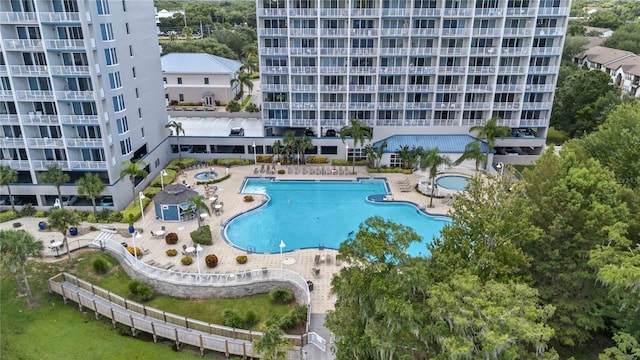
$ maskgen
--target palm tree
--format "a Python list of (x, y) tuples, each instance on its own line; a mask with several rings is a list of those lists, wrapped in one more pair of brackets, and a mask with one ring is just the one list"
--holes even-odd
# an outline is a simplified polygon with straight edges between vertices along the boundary
[(134, 162), (126, 161), (121, 165), (125, 166), (120, 170), (120, 179), (127, 175), (132, 184), (132, 191), (133, 199), (134, 201), (136, 196), (135, 191), (135, 177), (146, 177), (148, 174), (144, 168), (146, 165), (143, 160), (139, 160)]
[(101, 194), (105, 187), (105, 185), (98, 174), (89, 172), (85, 173), (84, 177), (77, 180), (76, 182), (78, 195), (87, 195), (91, 200), (93, 208), (94, 216), (96, 213), (96, 198)]
[(179, 158), (181, 160), (180, 138), (180, 134), (185, 135), (185, 132), (181, 122), (178, 122), (174, 120), (169, 123), (165, 125), (165, 128), (171, 128), (172, 132), (177, 135), (177, 142)]
[(201, 211), (202, 210), (206, 211), (207, 214), (211, 215), (211, 214), (210, 210), (205, 201), (205, 198), (201, 195), (195, 195), (188, 198), (187, 199), (187, 203), (188, 201), (191, 205), (190, 206), (196, 211), (197, 215), (198, 226), (198, 230), (200, 230), (201, 226), (201, 222), (202, 218), (200, 217)]
[(75, 212), (60, 208), (61, 209), (52, 209), (48, 217), (48, 222), (50, 227), (60, 232), (63, 236), (63, 243), (67, 250), (67, 253), (70, 266), (73, 266), (73, 261), (70, 250), (68, 245), (67, 236), (67, 230), (71, 227), (79, 225), (79, 220)]
[(261, 355), (263, 360), (278, 360), (285, 359), (287, 351), (291, 346), (289, 342), (284, 337), (284, 333), (280, 327), (276, 325), (271, 325), (265, 329), (262, 337), (254, 341), (253, 346), (254, 350)]
[(13, 169), (8, 166), (0, 165), (0, 185), (6, 185), (8, 191), (10, 204), (13, 211), (15, 211), (15, 206), (13, 197), (11, 193), (10, 183), (15, 183), (18, 179), (18, 175), (17, 170)]
[(475, 167), (476, 171), (480, 171), (479, 170), (480, 163), (484, 168), (486, 165), (487, 159), (486, 155), (482, 152), (481, 145), (481, 141), (475, 141), (467, 144), (463, 153), (453, 164), (458, 165), (465, 160), (470, 159), (475, 159)]
[(485, 125), (480, 125), (472, 126), (469, 130), (469, 132), (477, 132), (477, 138), (486, 140), (487, 145), (486, 152), (486, 157), (488, 162), (489, 155), (494, 148), (496, 138), (502, 138), (510, 134), (511, 130), (509, 127), (497, 125), (497, 122), (502, 119), (499, 117), (494, 117), (489, 119)]
[(40, 175), (40, 180), (45, 183), (49, 183), (53, 184), (56, 188), (58, 193), (58, 198), (60, 202), (60, 208), (64, 208), (60, 188), (61, 185), (70, 181), (70, 178), (68, 174), (64, 173), (60, 167), (56, 165), (48, 166), (46, 171)]
[[(29, 256), (34, 256), (39, 257), (43, 248), (42, 242), (37, 240), (29, 233), (23, 230), (5, 230), (0, 233), (0, 255), (2, 264), (12, 267), (20, 266), (25, 288), (27, 293), (29, 306), (33, 305), (33, 298), (28, 279), (25, 267), (26, 262)], [(17, 274), (15, 279), (18, 279)]]
[(414, 169), (414, 164), (418, 158), (422, 153), (422, 148), (416, 148), (415, 146), (410, 148), (407, 144), (398, 149), (396, 153), (401, 160), (402, 158), (403, 167), (407, 169)]
[(300, 159), (302, 159), (302, 162), (305, 163), (305, 157), (304, 155), (306, 150), (311, 149), (313, 148), (313, 144), (312, 139), (308, 138), (306, 135), (296, 139), (295, 144), (296, 151), (298, 155), (298, 164), (300, 163)]
[(247, 87), (251, 93), (253, 87), (253, 83), (250, 77), (250, 75), (246, 72), (241, 70), (236, 73), (236, 77), (232, 79), (231, 78), (230, 84), (232, 87), (235, 85), (239, 87), (239, 92), (241, 96), (242, 97), (244, 93), (244, 87)]
[(283, 140), (285, 156), (285, 160), (289, 161), (292, 163), (293, 161), (292, 156), (292, 152), (294, 152), (296, 139), (295, 136), (295, 131), (291, 130), (286, 132), (285, 132), (283, 136)]
[(283, 151), (283, 146), (279, 139), (273, 142), (272, 148), (272, 152), (274, 156), (277, 156), (276, 161), (278, 162), (280, 161), (280, 157)]
[(431, 180), (431, 196), (430, 203), (429, 207), (433, 207), (433, 198), (435, 195), (435, 178), (437, 174), (438, 167), (442, 165), (451, 165), (451, 161), (447, 157), (440, 155), (439, 148), (436, 147), (424, 153), (425, 165), (429, 168), (429, 172)]
[[(350, 126), (345, 126), (340, 129), (340, 134), (342, 142), (345, 143), (346, 136), (351, 136), (353, 140), (354, 147), (358, 147), (358, 144), (363, 147), (365, 140), (371, 141), (372, 135), (372, 128), (364, 126), (364, 124), (357, 119), (350, 119)], [(355, 154), (354, 152), (353, 161), (353, 167), (352, 172), (355, 173)]]
[(257, 56), (253, 55), (248, 55), (246, 59), (241, 68), (241, 70), (246, 72), (249, 74), (253, 74), (253, 73), (258, 71), (259, 69), (259, 64)]
[(17, 257), (12, 256), (13, 251), (12, 247), (13, 245), (13, 238), (12, 234), (17, 230), (0, 230), (0, 265), (6, 266), (10, 271), (13, 275), (17, 283), (18, 294), (24, 294), (25, 290), (19, 277), (17, 270), (19, 266), (19, 262)]

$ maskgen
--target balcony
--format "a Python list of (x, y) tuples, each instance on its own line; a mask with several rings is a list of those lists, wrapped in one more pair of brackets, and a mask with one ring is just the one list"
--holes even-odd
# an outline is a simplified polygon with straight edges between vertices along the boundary
[(409, 29), (403, 28), (382, 28), (384, 29), (380, 29), (380, 35), (383, 36), (404, 37), (408, 36), (409, 34)]
[(96, 139), (74, 138), (67, 138), (66, 140), (66, 144), (68, 147), (81, 148), (102, 148), (103, 146), (103, 139)]
[(409, 53), (411, 55), (437, 55), (437, 48), (410, 48)]
[(507, 16), (534, 16), (535, 14), (536, 9), (534, 8), (508, 8), (506, 11)]
[(287, 66), (261, 66), (260, 69), (261, 72), (267, 74), (288, 74), (289, 72), (289, 67)]
[(405, 108), (408, 110), (431, 110), (432, 108), (432, 104), (429, 100), (428, 102), (409, 102), (405, 104)]
[(533, 66), (528, 68), (530, 73), (541, 74), (557, 74), (558, 70), (558, 66)]
[(24, 65), (11, 65), (10, 68), (11, 74), (15, 76), (49, 76), (48, 66)]
[(469, 28), (459, 28), (453, 29), (449, 28), (446, 28), (442, 29), (442, 36), (468, 36), (470, 33), (471, 29)]
[(377, 9), (351, 9), (351, 16), (354, 17), (378, 17), (381, 10)]
[(101, 123), (98, 115), (60, 115), (60, 122), (65, 125), (93, 125)]
[(55, 76), (74, 76), (78, 75), (83, 76), (90, 76), (90, 70), (88, 66), (50, 66), (49, 68), (52, 75)]
[(289, 102), (279, 102), (267, 101), (263, 101), (262, 105), (263, 109), (289, 109)]
[(402, 110), (404, 107), (404, 103), (402, 102), (378, 102), (378, 109), (385, 110)]
[(422, 9), (414, 9), (413, 12), (413, 16), (416, 17), (440, 17), (441, 15), (442, 10), (441, 9), (429, 8), (426, 8)]
[(44, 160), (32, 160), (31, 163), (32, 167), (37, 170), (41, 170), (45, 169), (49, 167), (57, 166), (63, 170), (70, 170), (69, 165), (67, 161), (66, 161)]
[(61, 138), (27, 138), (27, 145), (31, 148), (44, 148), (55, 147), (60, 148), (64, 147), (64, 140)]
[(7, 75), (8, 73), (8, 69), (7, 65), (0, 65), (0, 75)]
[(561, 55), (562, 53), (562, 48), (560, 47), (532, 47), (531, 50), (532, 55)]
[(502, 29), (494, 28), (473, 28), (473, 35), (476, 36), (494, 36), (498, 37), (498, 36), (502, 35)]
[(288, 15), (286, 9), (282, 8), (265, 8), (261, 9), (258, 9), (257, 14), (258, 12), (258, 16), (284, 16)]
[(434, 85), (422, 84), (419, 85), (407, 85), (407, 91), (410, 92), (432, 92), (436, 89)]
[(350, 53), (353, 57), (353, 55), (365, 55), (374, 56), (378, 54), (378, 49), (376, 48), (352, 48), (350, 49)]
[(451, 102), (436, 102), (434, 108), (434, 110), (443, 110), (454, 109), (452, 110), (460, 109), (462, 104), (461, 103)]
[(343, 56), (347, 55), (347, 49), (343, 48), (320, 48), (320, 55), (339, 55)]
[(70, 39), (56, 39), (54, 40), (45, 40), (45, 45), (47, 49), (54, 50), (81, 50), (85, 51), (86, 49), (84, 44), (84, 40)]
[(323, 74), (346, 74), (347, 72), (347, 67), (343, 66), (324, 66), (320, 68), (320, 73)]
[(46, 115), (30, 113), (28, 114), (22, 114), (21, 118), (23, 124), (28, 125), (59, 125), (59, 120), (57, 115)]
[(464, 109), (467, 110), (486, 110), (490, 109), (492, 103), (488, 102), (465, 102), (464, 105)]
[(443, 12), (444, 17), (445, 16), (454, 16), (458, 17), (471, 16), (473, 13), (473, 9), (467, 8), (445, 8)]
[(504, 31), (504, 36), (528, 36), (532, 35), (533, 31), (533, 29), (527, 28), (505, 28)]
[(7, 125), (16, 124), (20, 124), (20, 120), (18, 115), (16, 114), (0, 114), (0, 124)]
[(467, 56), (470, 49), (466, 48), (457, 48), (453, 47), (451, 48), (441, 48), (440, 51), (440, 55), (443, 56), (448, 56), (452, 55), (459, 56)]
[(347, 86), (345, 85), (320, 85), (320, 91), (323, 92), (344, 92), (347, 90)]
[(105, 161), (69, 161), (69, 162), (71, 169), (78, 170), (100, 170), (107, 169), (107, 162)]
[(287, 55), (289, 54), (288, 49), (287, 47), (261, 47), (259, 51), (260, 51), (260, 54), (265, 55)]
[(493, 86), (488, 84), (468, 84), (466, 85), (466, 89), (467, 91), (480, 92), (492, 92), (493, 90)]
[(546, 84), (534, 84), (532, 85), (527, 85), (525, 86), (525, 90), (529, 92), (551, 92), (555, 90), (555, 86)]
[(551, 110), (552, 106), (552, 102), (524, 102), (522, 105), (522, 109), (525, 110)]
[(49, 23), (50, 24), (79, 24), (80, 20), (79, 13), (75, 12), (40, 12), (39, 15), (41, 23), (45, 24)]
[(343, 102), (321, 102), (320, 105), (320, 109), (323, 110), (344, 110), (347, 108), (347, 104)]
[(521, 56), (527, 55), (529, 54), (529, 50), (528, 48), (520, 47), (509, 47), (507, 48), (502, 48), (501, 52), (503, 56), (504, 55)]
[(537, 28), (535, 31), (535, 35), (540, 36), (561, 36), (565, 34), (565, 29), (561, 28), (551, 27), (547, 27), (549, 28)]
[(43, 51), (43, 40), (39, 39), (8, 39), (4, 40), (5, 50), (38, 50)]
[(506, 74), (524, 74), (526, 71), (526, 67), (522, 66), (498, 66), (498, 71), (501, 75)]
[(492, 66), (472, 66), (468, 67), (468, 73), (471, 74), (494, 74), (496, 70), (496, 67)]
[(502, 9), (486, 8), (476, 8), (475, 10), (475, 14), (476, 16), (485, 17), (499, 17), (503, 15), (504, 14), (504, 10)]
[(290, 87), (286, 84), (266, 84), (262, 83), (262, 91), (265, 92), (288, 92)]
[(466, 67), (462, 66), (439, 66), (438, 69), (439, 74), (465, 74), (466, 72)]
[(317, 49), (315, 48), (289, 48), (290, 54), (293, 55), (317, 55)]
[(410, 9), (402, 8), (386, 8), (382, 9), (382, 16), (385, 17), (409, 17), (411, 12)]
[(290, 35), (293, 36), (304, 36), (304, 37), (308, 36), (313, 37), (317, 36), (318, 30), (317, 28), (292, 28), (290, 31)]
[(493, 105), (494, 110), (516, 110), (520, 109), (520, 103), (518, 102), (497, 102)]
[(376, 107), (375, 103), (369, 102), (351, 102), (353, 103), (349, 103), (349, 108), (352, 110), (372, 110), (376, 108)]
[[(538, 9), (538, 15), (549, 15), (564, 16), (568, 15), (570, 11), (570, 7), (542, 7)], [(533, 10), (535, 9), (530, 9)]]
[(414, 74), (435, 74), (435, 69), (437, 68), (430, 66), (409, 66), (409, 73)]
[(291, 109), (300, 110), (316, 110), (318, 107), (318, 103), (316, 102), (291, 102)]
[(520, 92), (524, 90), (524, 85), (522, 84), (500, 84), (496, 85), (496, 91), (499, 92)]
[(32, 12), (0, 12), (0, 24), (33, 24), (37, 23), (36, 13)]
[(17, 99), (21, 101), (40, 101), (45, 100), (52, 101), (54, 100), (53, 91), (33, 90), (15, 90), (14, 92)]
[(293, 17), (316, 17), (318, 12), (317, 9), (289, 9), (289, 15)]
[(94, 91), (55, 91), (56, 95), (59, 101), (60, 100), (94, 100)]
[(291, 87), (291, 91), (304, 92), (315, 92), (316, 90), (318, 85), (312, 84), (293, 84), (289, 87)]
[(356, 92), (367, 92), (371, 93), (376, 92), (376, 85), (349, 85), (349, 91)]
[(13, 169), (20, 170), (28, 170), (31, 168), (28, 160), (0, 160), (0, 165), (4, 166), (8, 166)]
[(412, 29), (412, 31), (411, 35), (414, 36), (439, 36), (440, 34), (440, 29), (430, 28), (418, 28), (416, 29)]
[(262, 28), (264, 29), (260, 29), (260, 35), (263, 36), (287, 36), (287, 28)]
[(323, 17), (331, 17), (346, 18), (348, 15), (348, 9), (344, 8), (339, 8), (337, 9), (320, 9), (320, 16)]
[(5, 137), (0, 137), (0, 147), (5, 148), (25, 147), (25, 143), (23, 138)]
[(0, 100), (13, 100), (13, 92), (10, 90), (0, 90)]
[(461, 84), (438, 84), (436, 87), (436, 91), (449, 92), (459, 92), (463, 91), (465, 85)]
[(378, 85), (378, 91), (381, 92), (404, 92), (407, 87), (408, 86), (402, 85)]
[(295, 66), (291, 66), (290, 69), (290, 73), (293, 74), (317, 74), (319, 68), (315, 67), (311, 67)]
[(351, 32), (351, 36), (362, 37), (377, 37), (378, 35), (378, 30), (376, 29), (352, 29)]
[(377, 68), (373, 67), (350, 67), (349, 72), (352, 74), (375, 74)]
[(324, 28), (320, 29), (320, 36), (327, 36), (344, 37), (348, 36), (348, 30), (344, 28), (332, 29), (327, 29)]
[(470, 48), (470, 54), (473, 55), (485, 55), (489, 56), (497, 54), (497, 50), (495, 48), (491, 47), (474, 47)]
[(379, 73), (382, 74), (406, 74), (408, 68), (404, 67), (394, 67), (390, 66), (388, 67), (379, 67)]

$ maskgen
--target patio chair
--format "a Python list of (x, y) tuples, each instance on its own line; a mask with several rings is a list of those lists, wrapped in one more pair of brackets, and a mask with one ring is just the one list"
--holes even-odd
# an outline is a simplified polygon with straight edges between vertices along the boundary
[(319, 277), (320, 269), (315, 267), (311, 269), (312, 275), (315, 277), (313, 278), (317, 278)]
[(254, 168), (254, 174), (258, 174), (259, 173), (259, 169), (257, 168), (258, 167)]
[(264, 174), (265, 172), (265, 164), (262, 164), (260, 171), (260, 174)]
[(166, 227), (165, 226), (161, 226), (161, 230), (164, 231), (166, 231)]
[(152, 237), (156, 237), (157, 235), (152, 231), (150, 231)]
[(332, 258), (330, 254), (327, 254), (326, 257), (325, 262), (326, 260), (326, 264), (331, 264), (332, 260)]
[(316, 254), (314, 259), (314, 263), (317, 267), (320, 263), (320, 255), (318, 254)]

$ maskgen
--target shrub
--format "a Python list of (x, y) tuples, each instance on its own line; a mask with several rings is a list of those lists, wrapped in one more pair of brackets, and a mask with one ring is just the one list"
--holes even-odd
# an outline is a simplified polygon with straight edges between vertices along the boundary
[(253, 310), (247, 310), (245, 314), (244, 320), (245, 324), (247, 327), (251, 327), (257, 324), (259, 320), (257, 313)]
[(284, 169), (280, 169), (276, 172), (280, 175), (281, 175), (285, 174), (285, 170)]
[(28, 217), (33, 215), (36, 211), (34, 207), (32, 205), (28, 204), (24, 206), (23, 207), (18, 213), (20, 217)]
[(233, 310), (229, 309), (224, 309), (223, 312), (223, 324), (226, 326), (236, 328), (245, 328), (245, 322), (239, 314)]
[(547, 136), (546, 143), (549, 144), (560, 145), (565, 142), (568, 138), (568, 134), (565, 132), (557, 129), (553, 127), (549, 127), (547, 132)]
[(194, 243), (196, 243), (204, 245), (211, 245), (212, 243), (212, 234), (209, 225), (204, 225), (198, 230), (196, 230), (190, 233), (191, 239), (192, 239)]
[(389, 168), (384, 168), (380, 167), (382, 168), (367, 168), (368, 173), (400, 173), (409, 175), (413, 173), (413, 169), (404, 169), (399, 167)]
[(232, 166), (247, 165), (253, 165), (253, 159), (230, 158), (229, 158), (220, 158), (216, 159), (212, 159), (210, 160), (212, 164), (223, 165), (224, 165), (228, 164)]
[[(136, 253), (137, 257), (141, 257), (142, 255), (141, 249), (140, 248), (136, 246), (135, 251), (135, 255)], [(134, 253), (134, 248), (131, 246), (127, 246), (127, 250), (130, 254), (135, 256)]]
[(160, 192), (162, 191), (162, 188), (160, 187), (153, 187), (149, 186), (151, 187), (147, 187), (143, 192), (146, 197), (151, 199)]
[(218, 183), (227, 179), (232, 175), (228, 174), (230, 175), (226, 175), (220, 178), (215, 179), (207, 181), (200, 181), (196, 182), (197, 185), (212, 184)]
[(137, 294), (137, 292), (138, 286), (144, 285), (138, 280), (131, 280), (128, 284), (128, 288), (131, 293), (133, 294)]
[(250, 202), (254, 201), (254, 197), (251, 195), (245, 195), (244, 197), (244, 201), (246, 202)]
[(23, 225), (19, 222), (15, 222), (11, 225), (15, 228), (18, 228), (22, 226)]
[(105, 259), (101, 258), (96, 258), (93, 262), (92, 266), (93, 266), (94, 271), (98, 274), (103, 274), (107, 273), (110, 267), (110, 265)]
[(181, 263), (184, 265), (191, 265), (193, 263), (193, 259), (189, 256), (186, 256), (181, 259)]
[(17, 217), (18, 219), (18, 215), (15, 211), (11, 210), (6, 210), (8, 211), (1, 212), (0, 215), (0, 222), (4, 222), (16, 219)]
[(205, 262), (207, 266), (207, 267), (212, 268), (216, 267), (218, 263), (218, 257), (214, 254), (208, 254), (205, 258)]
[(245, 255), (241, 255), (236, 257), (236, 260), (238, 264), (244, 264), (248, 261), (248, 257)]
[(178, 237), (177, 233), (173, 232), (169, 233), (165, 236), (165, 242), (170, 245), (173, 245), (177, 243), (178, 241)]
[(306, 158), (306, 163), (311, 164), (325, 164), (329, 162), (326, 156), (310, 156)]
[(48, 211), (44, 210), (38, 210), (34, 213), (33, 217), (41, 218), (45, 218), (48, 217)]
[[(123, 222), (124, 217), (125, 218), (123, 213), (118, 211), (114, 211), (109, 215), (108, 222)], [(140, 216), (139, 213), (139, 207), (138, 210), (138, 217)], [(150, 203), (150, 200), (148, 199), (144, 199), (143, 202), (144, 204), (144, 200), (149, 200)], [(146, 206), (146, 205), (147, 204), (143, 205)]]
[(97, 231), (98, 229), (96, 226), (92, 225), (90, 225), (89, 228), (90, 231)]
[(273, 157), (270, 155), (257, 155), (256, 158), (256, 162), (259, 163), (272, 163)]
[(151, 299), (153, 295), (153, 290), (148, 286), (137, 280), (133, 280), (129, 282), (128, 287), (129, 291), (133, 294), (139, 296), (143, 301), (147, 301)]
[(291, 303), (294, 299), (293, 292), (287, 289), (277, 289), (273, 290), (269, 293), (269, 297), (272, 303), (281, 304), (287, 304)]
[(112, 211), (108, 209), (105, 208), (100, 211), (96, 212), (95, 217), (96, 221), (99, 222), (108, 222), (109, 219)]
[(289, 330), (305, 322), (307, 318), (307, 305), (297, 305), (292, 309), (287, 314), (283, 315), (276, 319), (276, 323), (281, 329), (285, 330)]
[[(166, 168), (165, 170), (167, 173), (163, 180), (165, 185), (170, 184), (174, 181), (178, 173), (179, 169), (173, 168)], [(156, 178), (152, 181), (147, 189), (145, 189), (145, 195), (147, 195), (147, 190), (151, 187), (160, 188), (160, 192), (161, 191), (162, 181), (160, 173)]]
[(331, 161), (331, 165), (338, 166), (346, 166), (351, 164), (347, 161), (343, 159), (334, 159)]
[(261, 107), (256, 105), (257, 104), (251, 103), (245, 107), (245, 111), (253, 113), (254, 112), (259, 112), (261, 111)]
[(241, 105), (238, 101), (234, 100), (230, 100), (232, 101), (229, 101), (226, 107), (227, 112), (239, 112), (241, 109)]
[(179, 252), (175, 249), (169, 249), (167, 250), (166, 251), (166, 255), (170, 257), (173, 257), (177, 255), (178, 253)]

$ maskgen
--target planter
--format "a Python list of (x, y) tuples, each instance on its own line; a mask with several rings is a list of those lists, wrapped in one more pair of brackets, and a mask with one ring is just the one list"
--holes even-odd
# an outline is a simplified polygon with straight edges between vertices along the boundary
[(77, 236), (78, 232), (78, 229), (76, 227), (73, 227), (69, 228), (69, 234), (72, 236)]
[(135, 231), (135, 230), (134, 226), (129, 226), (128, 229), (129, 233), (133, 234)]
[(43, 221), (42, 221), (38, 223), (39, 231), (40, 229), (42, 231), (46, 229), (46, 223)]

